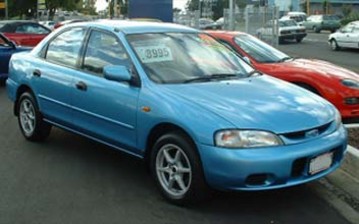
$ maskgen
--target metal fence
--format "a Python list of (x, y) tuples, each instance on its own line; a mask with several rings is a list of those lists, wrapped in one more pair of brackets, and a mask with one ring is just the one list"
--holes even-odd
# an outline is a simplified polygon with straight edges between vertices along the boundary
[[(245, 32), (250, 34), (256, 36), (266, 42), (274, 46), (278, 46), (278, 32), (279, 28), (276, 21), (279, 17), (279, 11), (277, 7), (248, 7), (248, 6), (244, 9), (236, 8), (233, 13), (233, 21), (231, 21), (230, 10), (228, 9), (224, 9), (223, 17), (223, 21), (221, 25), (221, 29), (228, 30), (233, 30)], [(200, 15), (198, 10), (193, 12), (179, 13), (174, 14), (174, 22), (177, 23), (196, 28), (200, 28)]]

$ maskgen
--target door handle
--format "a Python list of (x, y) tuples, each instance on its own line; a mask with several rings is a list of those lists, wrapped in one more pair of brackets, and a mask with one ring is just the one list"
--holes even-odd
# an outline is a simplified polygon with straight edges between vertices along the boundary
[(35, 69), (33, 72), (33, 76), (40, 77), (41, 77), (41, 71), (39, 69)]
[(76, 84), (76, 88), (82, 91), (86, 91), (87, 89), (87, 84), (82, 81), (80, 81)]

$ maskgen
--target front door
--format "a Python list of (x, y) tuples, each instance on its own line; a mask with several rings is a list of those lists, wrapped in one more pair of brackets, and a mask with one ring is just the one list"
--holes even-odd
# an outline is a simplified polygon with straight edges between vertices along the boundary
[(84, 52), (84, 57), (81, 71), (74, 79), (72, 98), (73, 98), (73, 103), (74, 123), (79, 131), (86, 134), (111, 144), (122, 148), (131, 149), (136, 147), (136, 129), (137, 105), (140, 88), (129, 84), (128, 82), (111, 81), (104, 78), (103, 71), (104, 66), (109, 65), (122, 65), (126, 66), (130, 69), (131, 65), (131, 61), (118, 38), (114, 34), (99, 30), (93, 30), (90, 34), (87, 46)]

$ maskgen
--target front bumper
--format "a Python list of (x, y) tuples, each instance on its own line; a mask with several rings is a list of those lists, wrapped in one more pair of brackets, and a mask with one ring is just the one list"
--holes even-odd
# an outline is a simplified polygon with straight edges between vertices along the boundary
[[(328, 135), (299, 144), (287, 145), (276, 147), (272, 147), (252, 149), (228, 149), (205, 145), (199, 145), (199, 151), (206, 180), (209, 185), (214, 188), (224, 190), (266, 190), (287, 187), (311, 181), (326, 175), (338, 168), (343, 158), (347, 143), (347, 133), (342, 125), (338, 130)], [(317, 156), (328, 152), (333, 152), (333, 162), (329, 168), (313, 175), (308, 174), (310, 160)]]
[(308, 35), (305, 33), (297, 33), (295, 34), (282, 34), (278, 37), (282, 40), (285, 40), (289, 39), (293, 40), (298, 39), (302, 39), (306, 36)]

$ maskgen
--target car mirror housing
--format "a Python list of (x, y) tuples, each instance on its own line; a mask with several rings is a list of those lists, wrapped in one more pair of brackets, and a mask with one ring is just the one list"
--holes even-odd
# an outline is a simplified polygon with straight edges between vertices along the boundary
[(113, 65), (109, 65), (104, 67), (104, 77), (109, 80), (117, 81), (122, 82), (130, 82), (132, 78), (132, 77), (129, 71), (126, 66)]

